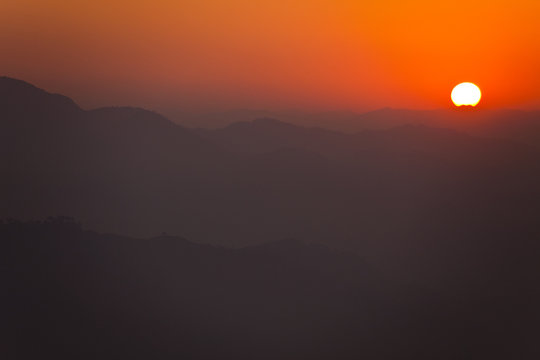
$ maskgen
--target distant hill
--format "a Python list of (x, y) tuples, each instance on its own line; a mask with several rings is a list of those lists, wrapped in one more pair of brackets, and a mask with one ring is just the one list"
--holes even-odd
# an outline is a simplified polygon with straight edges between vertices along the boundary
[(477, 153), (481, 151), (491, 151), (497, 148), (510, 153), (517, 153), (536, 152), (537, 150), (517, 141), (503, 141), (487, 137), (472, 137), (466, 133), (451, 129), (432, 127), (426, 125), (413, 123), (391, 127), (385, 130), (377, 129), (368, 129), (352, 134), (344, 133), (325, 129), (318, 127), (305, 127), (283, 122), (279, 120), (270, 118), (262, 118), (247, 122), (239, 122), (220, 129), (211, 130), (198, 128), (197, 133), (210, 141), (218, 144), (222, 147), (236, 153), (244, 153), (253, 154), (271, 152), (284, 148), (296, 147), (302, 149), (320, 153), (338, 160), (349, 157), (353, 154), (366, 153), (389, 153), (400, 154), (430, 152), (433, 157), (444, 156), (440, 152), (445, 151), (448, 158), (455, 156), (457, 152), (463, 152), (466, 157), (470, 157), (472, 153)]
[(216, 128), (223, 128), (231, 124), (249, 122), (259, 118), (273, 118), (288, 123), (306, 127), (317, 127), (347, 133), (355, 133), (367, 130), (385, 130), (406, 125), (423, 125), (431, 127), (452, 129), (478, 136), (517, 140), (532, 145), (538, 145), (540, 138), (540, 111), (531, 111), (504, 109), (476, 109), (468, 111), (460, 109), (416, 110), (386, 108), (364, 113), (359, 113), (343, 111), (330, 111), (313, 113), (296, 111), (280, 111), (274, 112), (253, 110), (249, 111), (231, 111), (223, 113), (216, 113), (206, 116), (178, 116), (178, 121), (194, 127), (198, 126)]
[(405, 124), (420, 124), (435, 127), (454, 129), (478, 136), (517, 140), (526, 143), (537, 146), (540, 139), (540, 111), (474, 109), (470, 111), (464, 111), (459, 109), (433, 110), (424, 111), (420, 110), (384, 109), (360, 115), (355, 123), (350, 125), (350, 131), (357, 131), (366, 128), (375, 128), (384, 129)]

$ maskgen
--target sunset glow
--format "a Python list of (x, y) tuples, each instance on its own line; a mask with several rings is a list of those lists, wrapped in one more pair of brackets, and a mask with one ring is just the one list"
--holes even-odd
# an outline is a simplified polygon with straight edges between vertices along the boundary
[(448, 90), (464, 79), (473, 79), (482, 85), (482, 91), (490, 95), (481, 102), (484, 108), (537, 108), (540, 104), (540, 28), (537, 17), (540, 12), (540, 0), (501, 1), (497, 0), (464, 1), (396, 0), (365, 1), (303, 0), (293, 1), (259, 0), (141, 1), (3, 0), (0, 5), (0, 23), (2, 27), (0, 67), (2, 75), (24, 79), (55, 92), (71, 94), (82, 106), (91, 107), (115, 104), (139, 105), (171, 115), (183, 110), (208, 112), (229, 109), (287, 109), (368, 111), (384, 107), (421, 109), (448, 107)]
[(540, 185), (540, 0), (0, 0), (0, 254), (2, 293), (0, 360), (72, 359), (337, 360), (455, 360), (540, 360)]

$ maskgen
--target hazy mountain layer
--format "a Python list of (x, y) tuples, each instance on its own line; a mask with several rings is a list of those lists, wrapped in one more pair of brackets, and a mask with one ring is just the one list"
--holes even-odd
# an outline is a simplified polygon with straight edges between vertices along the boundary
[(82, 231), (77, 224), (65, 219), (51, 219), (42, 223), (23, 223), (13, 222), (0, 224), (0, 260), (4, 269), (0, 275), (6, 290), (2, 297), (1, 353), (4, 359), (28, 359), (45, 356), (57, 359), (149, 359), (254, 359), (454, 359), (458, 358), (535, 359), (539, 350), (536, 339), (538, 315), (538, 281), (525, 286), (524, 279), (535, 280), (530, 273), (539, 266), (530, 261), (538, 252), (516, 266), (512, 261), (504, 272), (492, 274), (498, 278), (487, 292), (462, 291), (446, 294), (396, 280), (373, 269), (359, 256), (336, 251), (320, 245), (289, 240), (239, 249), (229, 249), (192, 243), (184, 239), (164, 236), (145, 240)]
[[(227, 245), (245, 245), (290, 238), (322, 242), (361, 253), (366, 260), (382, 269), (447, 289), (467, 281), (454, 274), (463, 266), (473, 271), (492, 271), (474, 264), (490, 250), (487, 259), (496, 265), (508, 242), (540, 239), (537, 218), (540, 211), (540, 166), (537, 147), (514, 141), (473, 136), (456, 131), (413, 125), (348, 134), (316, 128), (305, 128), (270, 119), (242, 122), (217, 130), (195, 130), (181, 127), (154, 113), (137, 108), (112, 108), (84, 111), (64, 96), (50, 94), (18, 80), (2, 78), (0, 82), (0, 123), (2, 164), (0, 217), (24, 219), (60, 215), (74, 216), (92, 229), (135, 236), (152, 236), (164, 232), (183, 235), (195, 241)], [(468, 260), (462, 264), (453, 257)], [(538, 133), (524, 127), (533, 136)]]

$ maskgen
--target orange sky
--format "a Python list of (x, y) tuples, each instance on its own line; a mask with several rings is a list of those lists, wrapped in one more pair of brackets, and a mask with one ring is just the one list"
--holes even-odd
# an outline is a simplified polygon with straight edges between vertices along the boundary
[(451, 88), (459, 82), (470, 81), (482, 87), (484, 107), (540, 108), (540, 0), (462, 0), (444, 1), (422, 0), (55, 0), (0, 0), (0, 74), (21, 78), (52, 91), (68, 94), (85, 107), (108, 105), (136, 105), (171, 113), (178, 110), (207, 111), (242, 108), (331, 110), (342, 109), (361, 111), (383, 107), (418, 108), (436, 108), (449, 106)]

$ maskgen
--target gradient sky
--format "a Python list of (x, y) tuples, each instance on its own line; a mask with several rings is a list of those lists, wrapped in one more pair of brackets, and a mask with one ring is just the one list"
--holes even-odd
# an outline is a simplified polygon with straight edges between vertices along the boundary
[(479, 84), (484, 94), (482, 106), (492, 108), (540, 108), (540, 0), (460, 0), (444, 1), (422, 0), (95, 0), (0, 0), (0, 74), (20, 78), (52, 91), (69, 95), (85, 108), (107, 105), (138, 105), (170, 114), (179, 111), (216, 111), (240, 108), (263, 109), (347, 110), (362, 111), (385, 107), (414, 108), (437, 108), (449, 106), (452, 87), (463, 80)]

